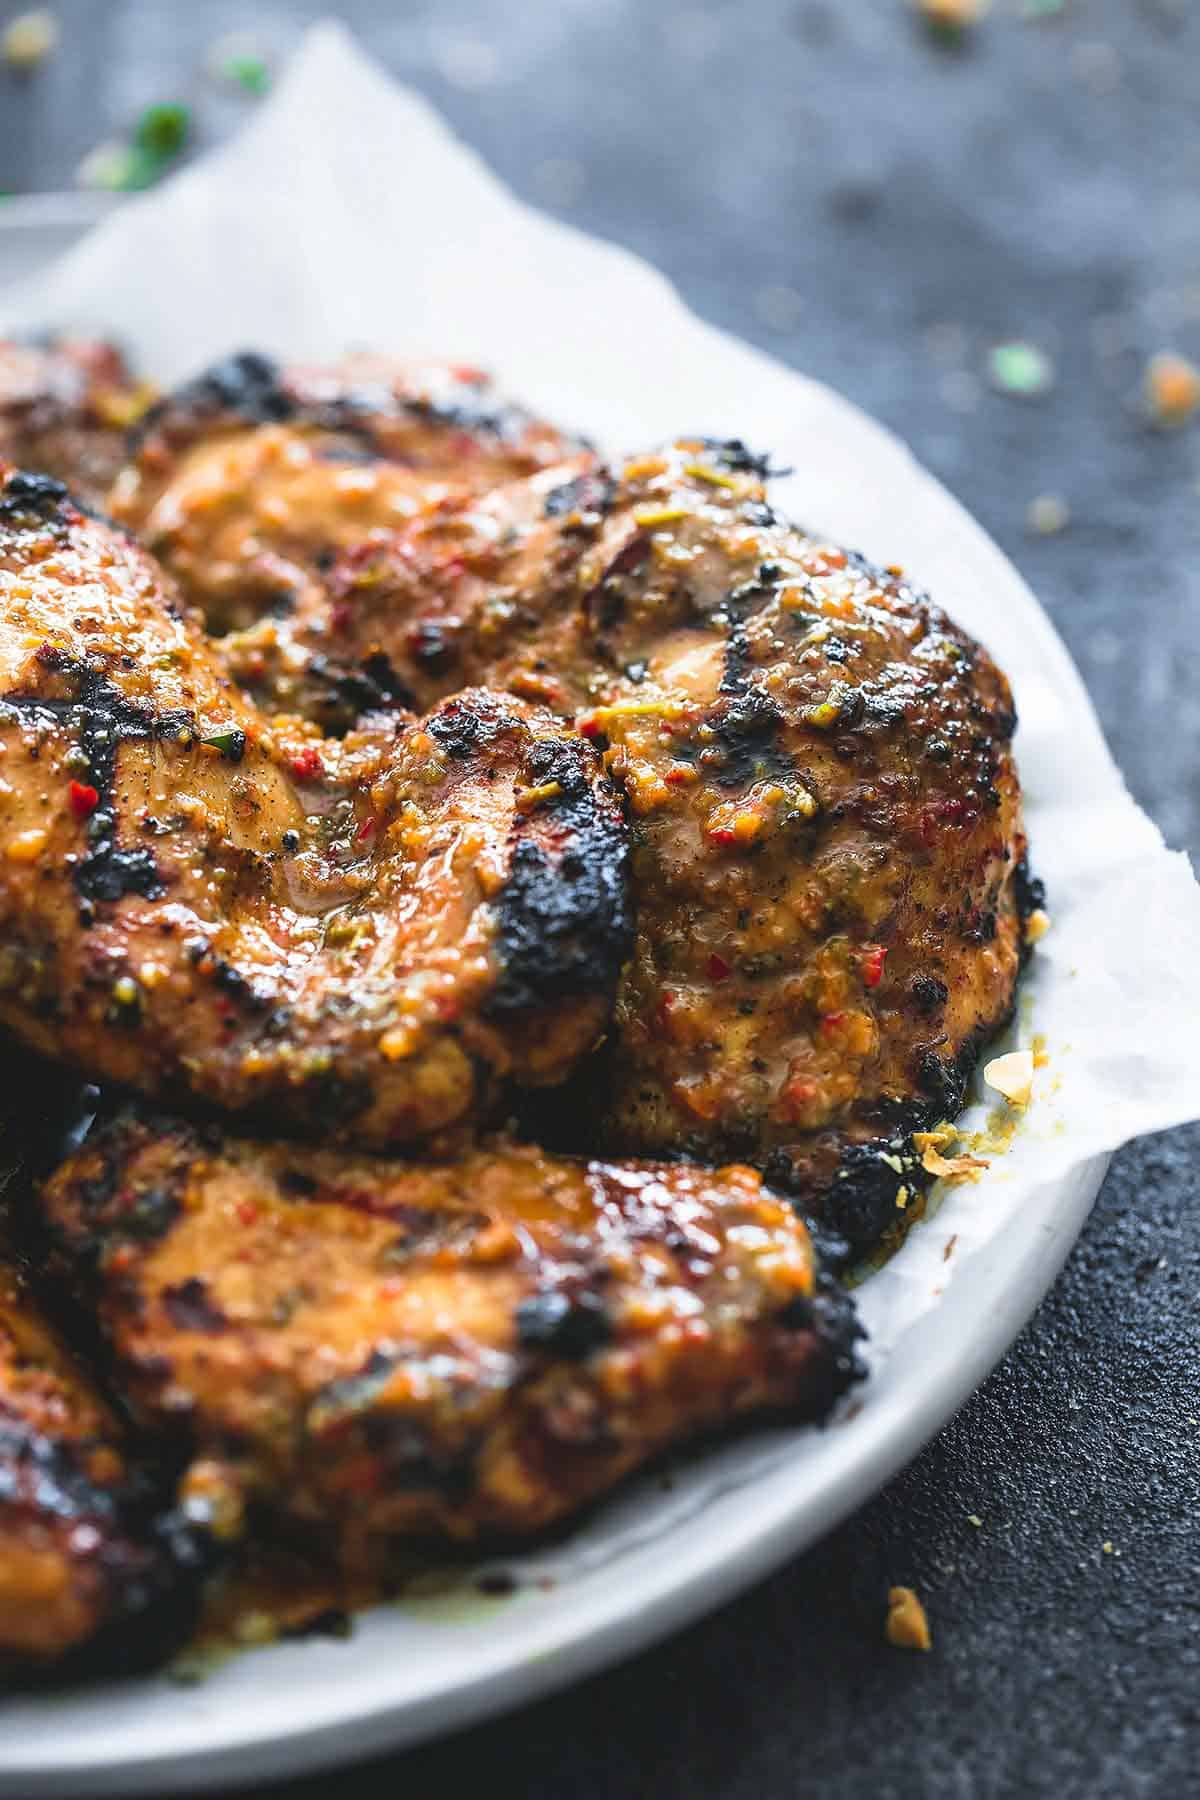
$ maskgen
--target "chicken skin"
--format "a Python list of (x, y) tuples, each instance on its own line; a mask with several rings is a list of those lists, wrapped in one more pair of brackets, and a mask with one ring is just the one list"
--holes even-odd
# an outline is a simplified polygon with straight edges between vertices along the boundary
[(55, 476), (70, 483), (74, 492), (88, 505), (103, 505), (112, 482), (125, 459), (127, 431), (153, 402), (154, 388), (132, 376), (118, 350), (106, 343), (81, 339), (64, 339), (38, 345), (0, 339), (0, 460)]
[(797, 1419), (823, 1414), (856, 1373), (849, 1306), (821, 1275), (805, 1226), (750, 1170), (573, 1162), (498, 1141), (455, 1163), (427, 1166), (233, 1141), (165, 1121), (124, 1115), (96, 1134), (46, 1185), (39, 1204), (67, 1278), (95, 1312), (111, 1355), (113, 1379), (142, 1422), (185, 1444), (193, 1459), (182, 1490), (186, 1512), (228, 1531), (243, 1506), (259, 1507), (325, 1540), (344, 1569), (373, 1567), (399, 1538), (437, 1534), (462, 1541), (541, 1530), (580, 1507), (669, 1445), (752, 1411), (777, 1410)]
[(106, 1079), (334, 1140), (376, 1145), (412, 1140), (485, 1114), (504, 1083), (560, 1080), (603, 1030), (629, 940), (625, 823), (593, 749), (548, 713), (500, 693), (464, 692), (417, 723), (397, 715), (331, 743), (261, 717), (230, 682), (150, 560), (127, 537), (80, 513), (52, 479), (11, 472), (0, 485), (0, 923), (0, 1016), (27, 1044)]

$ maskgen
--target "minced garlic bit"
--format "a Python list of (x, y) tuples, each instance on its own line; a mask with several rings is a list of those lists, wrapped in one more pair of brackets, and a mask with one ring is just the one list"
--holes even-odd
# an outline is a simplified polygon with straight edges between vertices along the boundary
[(1044, 937), (1051, 927), (1051, 918), (1045, 910), (1038, 908), (1030, 913), (1026, 921), (1024, 934), (1026, 943), (1030, 945), (1036, 944)]
[(913, 1142), (926, 1172), (938, 1179), (954, 1182), (968, 1179), (978, 1181), (981, 1172), (990, 1165), (985, 1159), (964, 1153), (953, 1157), (945, 1157), (941, 1152), (956, 1140), (958, 1133), (952, 1126), (942, 1125), (928, 1131), (913, 1133)]
[(1011, 1052), (993, 1059), (984, 1067), (983, 1074), (985, 1082), (1015, 1106), (1023, 1107), (1028, 1105), (1031, 1098), (1034, 1073), (1034, 1058), (1031, 1050)]
[(894, 1586), (889, 1590), (885, 1634), (887, 1641), (895, 1647), (929, 1651), (933, 1645), (928, 1621), (923, 1605), (913, 1589), (902, 1586)]
[(56, 48), (59, 40), (59, 26), (54, 14), (47, 9), (36, 9), (20, 14), (7, 25), (0, 40), (0, 55), (7, 66), (16, 70), (31, 71), (41, 64)]
[(35, 828), (17, 834), (8, 841), (6, 853), (9, 860), (19, 864), (30, 864), (38, 860), (45, 850), (48, 840), (48, 834), (45, 829)]

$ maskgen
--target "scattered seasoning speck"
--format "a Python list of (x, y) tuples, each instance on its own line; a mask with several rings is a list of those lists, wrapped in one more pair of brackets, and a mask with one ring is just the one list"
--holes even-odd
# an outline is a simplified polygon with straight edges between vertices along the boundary
[(1151, 419), (1161, 426), (1175, 426), (1185, 423), (1195, 412), (1200, 402), (1200, 370), (1189, 360), (1173, 352), (1160, 352), (1152, 357), (1147, 366), (1144, 383), (1145, 404)]
[(1031, 1050), (1023, 1050), (1008, 1053), (991, 1060), (984, 1066), (983, 1077), (986, 1084), (1007, 1099), (1012, 1106), (1027, 1107), (1031, 1098), (1034, 1073), (1034, 1058)]
[(1070, 520), (1069, 508), (1063, 497), (1053, 494), (1042, 494), (1031, 500), (1027, 509), (1026, 520), (1027, 529), (1032, 534), (1042, 536), (1054, 536), (1065, 530)]
[(8, 68), (24, 73), (33, 71), (57, 49), (60, 33), (56, 16), (48, 9), (35, 9), (21, 14), (10, 21), (0, 39), (0, 55)]
[(130, 146), (116, 141), (106, 141), (96, 146), (83, 157), (76, 170), (75, 179), (76, 185), (89, 190), (122, 191), (134, 187), (138, 159)]
[(913, 1589), (901, 1586), (895, 1586), (889, 1589), (885, 1634), (887, 1642), (894, 1647), (926, 1651), (932, 1648), (931, 1632), (924, 1607)]
[(1055, 372), (1053, 361), (1048, 354), (1029, 342), (1013, 341), (994, 346), (988, 356), (988, 372), (991, 383), (998, 391), (1021, 397), (1036, 397), (1049, 391), (1054, 386)]
[(974, 1513), (967, 1514), (967, 1522), (973, 1527), (977, 1529), (982, 1528), (983, 1522), (982, 1517)]
[(960, 41), (971, 27), (979, 23), (988, 9), (989, 0), (914, 0), (916, 9), (926, 25), (938, 39), (954, 43)]
[(165, 102), (150, 106), (143, 113), (136, 128), (134, 137), (135, 147), (153, 157), (165, 160), (178, 155), (186, 143), (190, 127), (190, 110), (180, 102)]
[(1025, 942), (1030, 945), (1034, 945), (1044, 937), (1050, 928), (1051, 924), (1050, 915), (1043, 909), (1039, 908), (1031, 912), (1025, 924)]

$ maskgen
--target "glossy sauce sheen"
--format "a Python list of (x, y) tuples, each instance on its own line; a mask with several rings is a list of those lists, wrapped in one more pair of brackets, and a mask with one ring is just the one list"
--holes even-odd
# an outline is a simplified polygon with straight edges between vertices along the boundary
[(846, 1305), (820, 1282), (806, 1228), (751, 1170), (569, 1162), (531, 1148), (495, 1142), (457, 1163), (429, 1167), (209, 1139), (164, 1121), (124, 1118), (91, 1143), (48, 1184), (41, 1206), (83, 1300), (95, 1307), (112, 1354), (115, 1380), (145, 1423), (185, 1434), (195, 1459), (181, 1486), (189, 1515), (231, 1535), (251, 1502), (331, 1537), (340, 1567), (369, 1567), (398, 1537), (443, 1534), (455, 1539), (536, 1530), (574, 1510), (672, 1441), (751, 1410), (822, 1411), (853, 1373), (853, 1328)]

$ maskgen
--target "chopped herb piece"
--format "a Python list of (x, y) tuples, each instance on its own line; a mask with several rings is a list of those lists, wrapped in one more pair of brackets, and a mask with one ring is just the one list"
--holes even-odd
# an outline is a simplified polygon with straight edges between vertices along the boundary
[(268, 92), (271, 85), (271, 73), (265, 61), (259, 57), (248, 55), (233, 55), (220, 68), (219, 73), (226, 80), (253, 95), (260, 96)]
[(200, 740), (201, 744), (219, 751), (226, 760), (235, 763), (240, 762), (244, 756), (247, 742), (246, 733), (239, 728), (229, 727), (220, 730)]
[(1053, 361), (1045, 352), (1029, 342), (1014, 341), (994, 346), (989, 354), (988, 363), (989, 380), (999, 391), (1022, 397), (1035, 397), (1048, 392), (1054, 384), (1055, 374)]
[(165, 102), (148, 107), (140, 118), (134, 134), (134, 147), (164, 161), (178, 155), (186, 143), (190, 125), (190, 110), (180, 102)]

